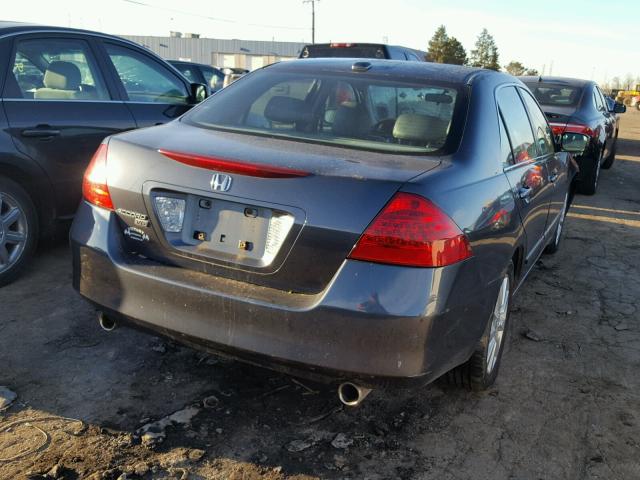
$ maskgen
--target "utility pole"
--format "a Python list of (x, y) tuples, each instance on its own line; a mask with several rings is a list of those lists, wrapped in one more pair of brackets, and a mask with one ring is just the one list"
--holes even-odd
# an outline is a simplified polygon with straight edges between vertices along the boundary
[(315, 44), (315, 2), (319, 2), (321, 0), (303, 0), (304, 5), (305, 4), (310, 3), (312, 6), (312, 44)]

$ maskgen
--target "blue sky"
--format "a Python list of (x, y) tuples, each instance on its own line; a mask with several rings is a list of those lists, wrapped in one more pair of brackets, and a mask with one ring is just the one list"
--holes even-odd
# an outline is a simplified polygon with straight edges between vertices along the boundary
[[(485, 0), (481, 2), (466, 0), (447, 1), (423, 0), (320, 0), (316, 5), (317, 41), (355, 41), (388, 42), (424, 49), (437, 26), (442, 24), (470, 51), (478, 34), (484, 26), (493, 34), (499, 47), (501, 64), (517, 59), (526, 65), (547, 73), (593, 79), (603, 82), (613, 77), (640, 76), (640, 48), (639, 23), (640, 5), (637, 0), (610, 0), (606, 2), (590, 0), (539, 1), (531, 2)], [(310, 41), (310, 6), (299, 0), (220, 0), (216, 1), (176, 0), (58, 0), (54, 2), (33, 0), (29, 2), (12, 2), (4, 6), (0, 17), (4, 19), (87, 28), (117, 34), (167, 35), (169, 30), (198, 33), (210, 37), (267, 40)]]

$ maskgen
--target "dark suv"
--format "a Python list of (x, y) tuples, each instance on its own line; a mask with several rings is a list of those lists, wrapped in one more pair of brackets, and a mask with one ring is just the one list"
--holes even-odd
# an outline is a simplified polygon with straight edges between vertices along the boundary
[(56, 220), (73, 218), (81, 196), (83, 173), (97, 147), (104, 137), (121, 131), (164, 123), (177, 117), (206, 95), (203, 85), (191, 84), (161, 58), (132, 42), (116, 37), (88, 31), (5, 22), (0, 22), (0, 87), (2, 106), (0, 110), (0, 286), (11, 281), (25, 264), (35, 248), (39, 235), (51, 232)]
[(301, 51), (299, 58), (339, 57), (346, 58), (370, 58), (399, 60), (418, 61), (425, 61), (425, 56), (424, 52), (401, 46), (394, 46), (383, 44), (361, 43), (327, 43), (325, 44), (310, 44), (305, 46)]
[(598, 85), (592, 81), (558, 77), (526, 76), (520, 78), (530, 89), (542, 107), (556, 136), (565, 133), (575, 133), (587, 135), (591, 140), (585, 154), (576, 158), (580, 168), (577, 180), (577, 188), (580, 193), (592, 195), (596, 192), (601, 168), (606, 169), (611, 167), (615, 159), (618, 130), (617, 114), (626, 112), (626, 107), (618, 103), (608, 105)]

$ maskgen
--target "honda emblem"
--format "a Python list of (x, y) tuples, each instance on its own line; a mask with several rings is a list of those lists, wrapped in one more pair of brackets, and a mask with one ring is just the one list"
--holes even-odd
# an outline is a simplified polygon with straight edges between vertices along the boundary
[(225, 192), (229, 190), (231, 186), (232, 182), (232, 177), (229, 175), (217, 173), (213, 175), (210, 183), (211, 189), (214, 191)]

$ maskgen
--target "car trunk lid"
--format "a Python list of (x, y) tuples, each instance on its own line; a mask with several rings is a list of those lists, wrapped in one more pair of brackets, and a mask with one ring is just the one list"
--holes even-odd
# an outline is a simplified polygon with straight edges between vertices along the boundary
[[(333, 277), (368, 224), (405, 182), (439, 165), (439, 159), (427, 156), (375, 152), (191, 127), (174, 122), (166, 127), (132, 132), (112, 139), (109, 148), (109, 186), (117, 212), (123, 223), (124, 239), (129, 248), (156, 260), (224, 277), (296, 292), (317, 292), (322, 290)], [(185, 212), (181, 232), (172, 232), (162, 225), (160, 212), (171, 199), (184, 201)], [(250, 171), (238, 172), (244, 165)]]
[(575, 112), (575, 107), (568, 107), (556, 106), (542, 105), (543, 110), (555, 135), (562, 134), (566, 127), (566, 125), (570, 123)]

